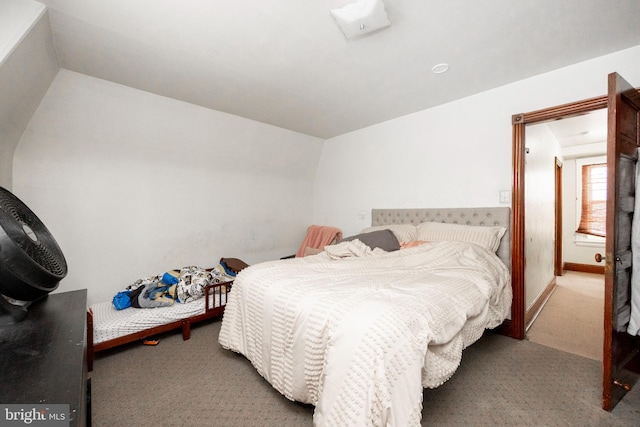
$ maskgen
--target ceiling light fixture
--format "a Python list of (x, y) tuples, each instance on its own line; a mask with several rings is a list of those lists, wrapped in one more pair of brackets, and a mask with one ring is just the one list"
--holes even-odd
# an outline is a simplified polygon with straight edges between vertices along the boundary
[(347, 4), (341, 8), (330, 10), (333, 16), (341, 28), (347, 39), (349, 39), (363, 35), (385, 27), (389, 26), (390, 22), (382, 0), (357, 0), (356, 2)]
[(446, 63), (441, 63), (432, 67), (432, 72), (435, 74), (440, 74), (445, 72), (448, 71), (449, 67), (450, 66)]

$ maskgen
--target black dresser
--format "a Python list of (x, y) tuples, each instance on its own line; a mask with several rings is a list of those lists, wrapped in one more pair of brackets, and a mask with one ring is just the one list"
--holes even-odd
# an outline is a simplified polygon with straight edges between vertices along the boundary
[(86, 289), (68, 292), (51, 294), (30, 306), (26, 318), (16, 323), (0, 325), (0, 405), (25, 405), (25, 411), (29, 409), (29, 405), (69, 405), (69, 415), (60, 414), (70, 426), (90, 426), (90, 405), (88, 401), (88, 389), (86, 357)]

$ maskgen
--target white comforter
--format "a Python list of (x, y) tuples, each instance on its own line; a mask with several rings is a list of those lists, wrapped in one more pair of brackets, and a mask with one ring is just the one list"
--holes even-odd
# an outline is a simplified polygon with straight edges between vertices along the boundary
[(315, 405), (314, 426), (418, 426), (421, 420), (423, 387), (437, 387), (449, 379), (460, 364), (462, 350), (481, 337), (484, 329), (498, 326), (506, 317), (512, 303), (509, 271), (495, 255), (475, 245), (455, 242), (439, 242), (388, 253), (363, 250), (358, 241), (336, 245), (327, 251), (314, 256), (256, 264), (242, 271), (237, 277), (226, 305), (219, 340), (223, 347), (243, 354), (270, 384), (289, 399)]

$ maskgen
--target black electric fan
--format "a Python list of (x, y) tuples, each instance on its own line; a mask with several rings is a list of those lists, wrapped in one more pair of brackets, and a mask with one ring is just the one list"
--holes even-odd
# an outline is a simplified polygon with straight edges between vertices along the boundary
[(59, 281), (67, 275), (67, 265), (61, 249), (49, 231), (41, 221), (25, 204), (9, 191), (0, 186), (0, 316), (10, 317), (12, 321), (21, 321), (27, 316), (28, 308), (31, 304), (45, 297), (58, 287)]

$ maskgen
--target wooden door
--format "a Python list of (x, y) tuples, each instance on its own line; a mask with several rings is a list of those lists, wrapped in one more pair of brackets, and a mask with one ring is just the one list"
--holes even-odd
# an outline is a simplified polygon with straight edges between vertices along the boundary
[(631, 227), (635, 205), (636, 164), (638, 159), (638, 147), (640, 143), (638, 128), (640, 124), (640, 94), (615, 72), (609, 75), (608, 106), (607, 175), (607, 227), (606, 232), (604, 334), (603, 359), (603, 384), (602, 407), (609, 412), (626, 393), (637, 379), (637, 368), (640, 354), (638, 350), (638, 337), (633, 337), (626, 332), (629, 314), (632, 264), (631, 247)]

